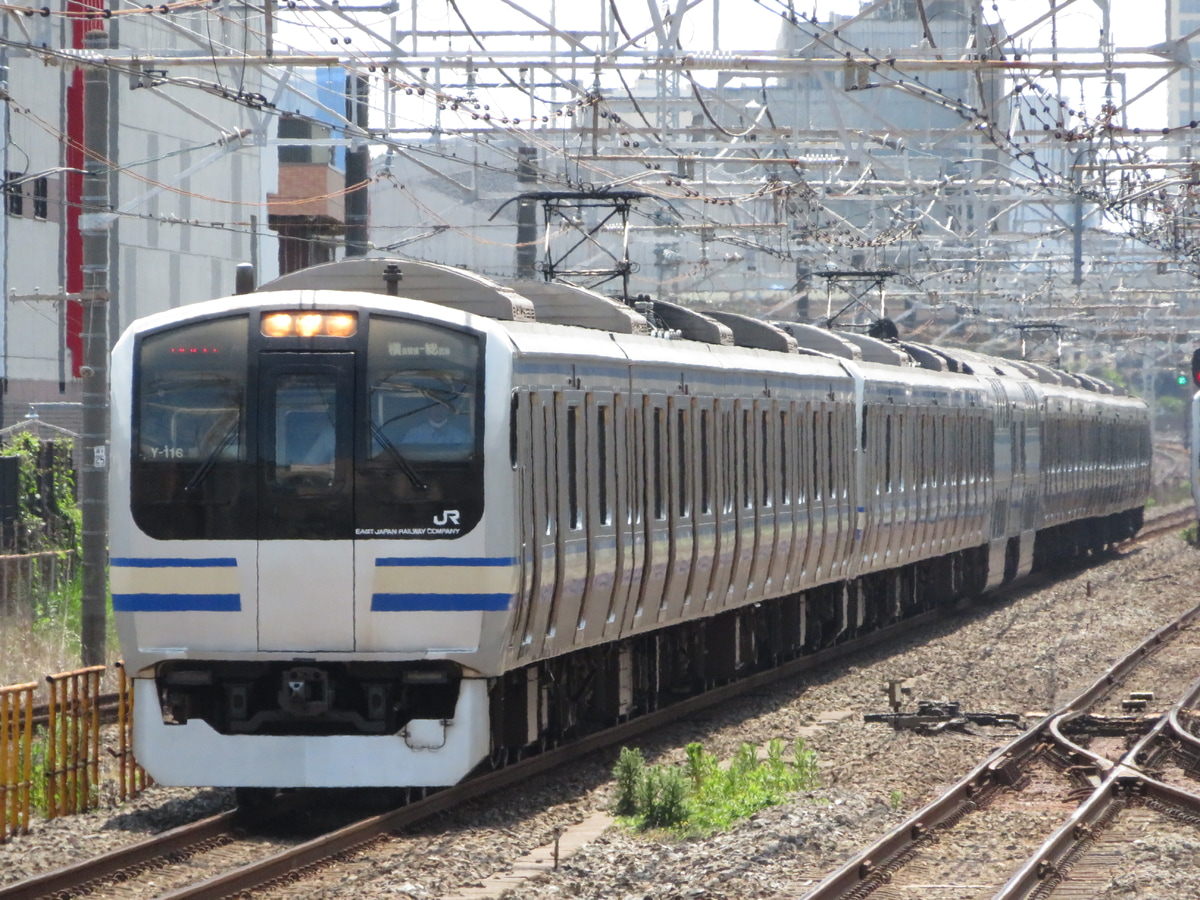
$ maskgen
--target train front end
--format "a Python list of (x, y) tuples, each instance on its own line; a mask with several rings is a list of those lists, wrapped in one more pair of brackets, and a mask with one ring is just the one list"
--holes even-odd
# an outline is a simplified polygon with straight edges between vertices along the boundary
[(135, 753), (160, 783), (254, 787), (442, 786), (458, 782), (489, 750), (487, 676), (495, 674), (517, 580), (514, 536), (502, 490), (486, 491), (484, 485), (508, 483), (507, 346), (482, 319), (429, 304), (352, 293), (291, 291), (200, 304), (136, 322), (114, 348), (111, 498), (111, 590), (125, 664), (135, 679)]

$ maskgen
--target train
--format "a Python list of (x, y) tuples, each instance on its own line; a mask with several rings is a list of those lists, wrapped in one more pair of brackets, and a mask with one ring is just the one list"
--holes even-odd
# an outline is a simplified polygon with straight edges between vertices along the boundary
[(738, 678), (1017, 580), (1036, 568), (1096, 553), (1137, 533), (1150, 483), (1151, 445), (1147, 405), (1100, 380), (1031, 363), (904, 340), (883, 328), (875, 336), (644, 299), (628, 304), (576, 285), (530, 280), (502, 284), (465, 270), (415, 260), (365, 256), (304, 269), (258, 287), (245, 278), (234, 296), (179, 307), (135, 321), (115, 344), (111, 361), (110, 586), (124, 666), (133, 679), (135, 755), (158, 783), (260, 790), (313, 787), (437, 788)]
[(1194, 394), (1191, 401), (1187, 426), (1190, 485), (1194, 503), (1197, 511), (1197, 519), (1200, 524), (1200, 347), (1192, 352), (1191, 363), (1191, 383)]

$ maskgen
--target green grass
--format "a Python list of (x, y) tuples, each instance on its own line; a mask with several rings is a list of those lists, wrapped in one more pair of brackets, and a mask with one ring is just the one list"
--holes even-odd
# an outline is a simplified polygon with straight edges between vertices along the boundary
[[(82, 580), (78, 565), (72, 578), (57, 587), (32, 585), (28, 589), (20, 612), (0, 618), (0, 686), (40, 680), (46, 675), (79, 668), (81, 664), (80, 638), (81, 634)], [(106, 627), (107, 655), (110, 662), (116, 660), (119, 655), (114, 618), (109, 614)]]
[(646, 766), (639, 750), (623, 748), (614, 771), (616, 786), (614, 812), (621, 823), (635, 830), (663, 829), (681, 836), (703, 835), (727, 830), (762, 809), (785, 802), (797, 791), (809, 789), (817, 785), (816, 756), (797, 738), (791, 762), (783, 758), (784, 741), (774, 740), (767, 745), (765, 759), (760, 760), (758, 748), (748, 743), (742, 745), (726, 767), (698, 743), (688, 744), (686, 763), (682, 766), (662, 765)]

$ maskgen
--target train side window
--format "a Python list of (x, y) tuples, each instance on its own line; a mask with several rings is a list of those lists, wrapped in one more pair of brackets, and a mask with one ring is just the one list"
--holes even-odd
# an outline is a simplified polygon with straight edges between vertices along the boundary
[[(553, 437), (556, 431), (555, 424), (554, 407), (543, 401), (540, 405), (541, 409), (542, 426), (540, 433), (545, 455), (546, 469), (541, 475), (547, 485), (554, 482), (557, 476), (552, 474), (557, 470), (557, 464), (550, 461), (550, 454), (555, 444)], [(553, 536), (556, 514), (554, 507), (555, 499), (552, 491), (548, 489), (544, 493), (545, 505), (545, 535), (549, 537)], [(554, 403), (556, 407), (560, 396), (556, 393), (554, 397)]]
[(689, 422), (687, 410), (677, 406), (675, 411), (676, 424), (675, 449), (678, 498), (678, 514), (682, 519), (690, 515), (690, 507), (691, 485), (689, 481), (688, 461), (690, 452), (688, 437), (688, 426)]
[(827, 419), (829, 482), (829, 489), (828, 496), (834, 499), (844, 499), (847, 495), (846, 485), (841, 480), (843, 455), (837, 452), (840, 441), (839, 413), (836, 408), (829, 411)]
[(578, 443), (578, 432), (579, 406), (569, 406), (566, 410), (567, 467), (569, 521), (570, 530), (578, 530), (582, 528), (582, 520), (579, 499), (579, 489), (578, 468), (579, 464)]
[(664, 501), (664, 493), (663, 418), (663, 409), (654, 406), (652, 418), (652, 433), (651, 437), (653, 484), (652, 483), (654, 518), (660, 521), (666, 518), (666, 511)]
[(883, 455), (884, 459), (884, 489), (886, 493), (891, 493), (893, 489), (893, 466), (892, 462), (893, 444), (893, 416), (889, 412), (885, 418), (885, 431)]
[(792, 438), (790, 427), (790, 414), (788, 410), (781, 410), (779, 414), (778, 429), (778, 469), (780, 481), (779, 488), (781, 505), (791, 505), (791, 480), (789, 471), (791, 460), (790, 445)]
[(606, 525), (612, 524), (612, 514), (609, 502), (609, 430), (611, 426), (610, 406), (605, 405), (598, 405), (596, 418), (598, 463), (598, 500), (600, 523)]
[(509, 439), (510, 461), (511, 467), (515, 470), (518, 465), (518, 417), (521, 406), (519, 393), (514, 391), (511, 398), (509, 426)]
[(913, 440), (914, 448), (912, 481), (915, 487), (925, 490), (928, 486), (925, 457), (926, 414), (921, 410), (912, 418), (913, 424)]
[(827, 485), (826, 498), (835, 500), (839, 498), (838, 481), (836, 428), (836, 414), (835, 409), (829, 409), (826, 414), (825, 427), (826, 443)]
[(754, 475), (753, 456), (751, 451), (752, 433), (751, 409), (743, 409), (740, 419), (741, 456), (742, 508), (751, 509), (754, 503), (753, 483)]
[(713, 422), (716, 454), (713, 465), (715, 493), (714, 504), (724, 515), (730, 513), (734, 507), (735, 485), (732, 475), (734, 464), (734, 452), (732, 436), (732, 423), (733, 407), (731, 403), (717, 400), (714, 407), (714, 418)]
[(707, 409), (700, 409), (700, 478), (701, 500), (701, 513), (706, 515), (712, 513), (711, 494), (710, 448), (711, 432), (711, 412)]
[(822, 442), (820, 438), (822, 414), (820, 410), (814, 410), (812, 414), (812, 439), (811, 443), (812, 477), (812, 496), (815, 501), (821, 501), (824, 495), (822, 480), (823, 469), (821, 464), (820, 453)]

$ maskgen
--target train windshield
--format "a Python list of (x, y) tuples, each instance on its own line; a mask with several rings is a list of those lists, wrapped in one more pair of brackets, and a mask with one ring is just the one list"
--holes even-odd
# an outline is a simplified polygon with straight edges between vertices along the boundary
[(360, 536), (447, 537), (466, 532), (482, 515), (481, 392), (481, 342), (476, 335), (413, 321), (380, 316), (370, 318), (365, 392), (367, 429), (365, 452), (357, 467), (356, 533)]
[(477, 342), (473, 338), (412, 323), (376, 319), (372, 322), (368, 380), (372, 438), (370, 454), (374, 460), (399, 447), (408, 459), (459, 461), (469, 460), (475, 452), (475, 403)]
[(184, 326), (142, 338), (137, 359), (132, 464), (133, 514), (141, 529), (159, 539), (253, 539), (444, 538), (466, 533), (482, 516), (482, 341), (477, 334), (390, 316), (372, 316), (345, 339), (264, 336), (255, 321), (239, 316)]
[(139, 524), (147, 533), (160, 538), (201, 537), (229, 533), (241, 535), (246, 505), (251, 502), (245, 486), (250, 473), (247, 409), (247, 317), (242, 316), (207, 322), (145, 337), (141, 343), (137, 369), (138, 388), (134, 414), (137, 425), (132, 457), (132, 507)]

